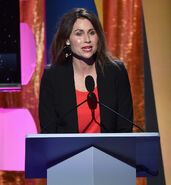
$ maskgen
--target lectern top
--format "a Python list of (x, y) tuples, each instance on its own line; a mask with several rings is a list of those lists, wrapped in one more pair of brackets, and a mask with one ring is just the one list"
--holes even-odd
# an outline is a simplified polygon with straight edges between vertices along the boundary
[(68, 158), (93, 146), (94, 147), (124, 162), (136, 168), (137, 170), (137, 176), (149, 176), (157, 174), (159, 148), (160, 142), (160, 138), (158, 133), (101, 133), (99, 134), (41, 134), (27, 135), (26, 140), (26, 155), (25, 172), (26, 178), (46, 178), (47, 174), (47, 168), (59, 163)]
[(85, 133), (81, 133), (73, 134), (74, 133), (68, 134), (31, 134), (26, 136), (26, 138), (51, 138), (58, 137), (56, 138), (63, 137), (159, 137), (159, 133), (147, 132), (145, 133), (87, 133), (89, 134)]

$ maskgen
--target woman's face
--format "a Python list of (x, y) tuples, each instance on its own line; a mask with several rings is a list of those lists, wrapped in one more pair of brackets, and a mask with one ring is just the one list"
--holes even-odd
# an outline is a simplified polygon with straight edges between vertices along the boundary
[(83, 57), (85, 58), (89, 58), (97, 51), (98, 37), (98, 36), (92, 24), (88, 19), (84, 18), (78, 18), (74, 24), (73, 27), (72, 31), (70, 35), (69, 39), (66, 44), (70, 44), (71, 46), (71, 50), (78, 55)]

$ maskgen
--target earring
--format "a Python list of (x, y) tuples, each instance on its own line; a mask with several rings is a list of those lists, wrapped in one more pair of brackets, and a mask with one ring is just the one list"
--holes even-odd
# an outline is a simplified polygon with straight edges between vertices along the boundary
[(66, 58), (70, 57), (72, 54), (71, 46), (69, 45), (65, 45), (63, 49), (65, 57)]

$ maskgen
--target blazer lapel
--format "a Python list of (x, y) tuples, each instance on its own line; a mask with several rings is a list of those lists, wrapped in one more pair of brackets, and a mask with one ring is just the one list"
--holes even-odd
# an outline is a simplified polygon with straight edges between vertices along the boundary
[[(104, 76), (101, 70), (99, 65), (96, 65), (97, 77), (97, 85), (98, 91), (99, 101), (105, 104), (104, 100), (105, 102), (104, 96), (105, 98), (105, 81)], [(104, 118), (105, 114), (104, 116), (104, 107), (100, 105), (100, 116), (101, 124), (105, 125), (104, 124), (104, 120), (105, 122)], [(101, 132), (105, 132), (105, 128), (101, 127)]]
[(64, 72), (63, 76), (62, 74), (63, 78), (62, 83), (63, 81), (62, 88), (62, 95), (65, 108), (64, 106), (64, 108), (66, 111), (64, 113), (67, 124), (68, 122), (67, 128), (73, 132), (76, 133), (78, 132), (78, 123), (77, 112), (77, 108), (75, 108), (76, 104), (77, 104), (76, 101), (75, 84), (74, 83), (74, 74), (73, 69), (72, 62), (69, 62), (66, 67), (66, 70), (62, 72)]

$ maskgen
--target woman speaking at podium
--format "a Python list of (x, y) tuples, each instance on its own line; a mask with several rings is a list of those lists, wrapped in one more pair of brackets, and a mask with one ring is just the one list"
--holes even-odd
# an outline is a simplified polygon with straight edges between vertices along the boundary
[[(82, 8), (75, 8), (64, 15), (61, 19), (60, 24), (52, 42), (51, 49), (51, 63), (50, 67), (46, 68), (42, 77), (40, 90), (39, 105), (39, 114), (41, 133), (105, 133), (128, 132), (132, 132), (132, 126), (126, 119), (127, 119), (132, 121), (133, 117), (133, 113), (132, 100), (130, 86), (127, 72), (122, 62), (113, 57), (108, 50), (103, 30), (99, 20), (94, 14), (87, 10)], [(119, 114), (115, 114), (112, 110), (116, 111)], [(123, 120), (122, 116), (127, 118)]]

